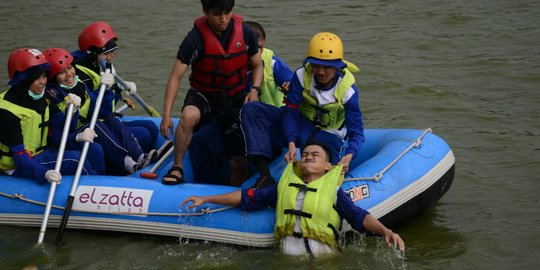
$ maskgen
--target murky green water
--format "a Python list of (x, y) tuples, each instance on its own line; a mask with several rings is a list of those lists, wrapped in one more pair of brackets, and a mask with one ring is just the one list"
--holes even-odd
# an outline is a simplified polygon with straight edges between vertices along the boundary
[[(19, 269), (27, 265), (39, 265), (40, 269), (250, 269), (485, 269), (539, 269), (540, 216), (538, 198), (540, 191), (540, 126), (538, 105), (540, 101), (540, 2), (523, 0), (463, 1), (319, 1), (250, 0), (237, 2), (236, 12), (264, 24), (268, 37), (267, 45), (292, 67), (297, 67), (303, 59), (309, 38), (318, 31), (335, 31), (344, 40), (347, 59), (360, 66), (362, 72), (357, 76), (366, 127), (431, 128), (451, 145), (457, 158), (456, 176), (453, 186), (437, 205), (398, 230), (408, 245), (404, 260), (383, 245), (378, 238), (357, 239), (348, 245), (344, 253), (316, 262), (293, 260), (280, 254), (277, 249), (252, 249), (209, 243), (180, 243), (177, 239), (87, 231), (70, 231), (62, 246), (53, 245), (55, 232), (48, 233), (45, 247), (33, 248), (39, 229), (0, 226), (0, 265), (2, 269)], [(4, 62), (13, 49), (26, 46), (44, 49), (55, 46), (75, 49), (78, 32), (93, 20), (105, 20), (113, 26), (120, 38), (120, 49), (115, 60), (118, 71), (125, 79), (137, 82), (140, 96), (160, 111), (166, 82), (179, 43), (191, 28), (193, 19), (201, 14), (200, 1), (94, 1), (84, 4), (74, 1), (5, 1), (0, 4), (0, 57)], [(7, 83), (6, 64), (0, 66), (0, 73)], [(180, 96), (175, 106), (179, 112), (181, 101)]]

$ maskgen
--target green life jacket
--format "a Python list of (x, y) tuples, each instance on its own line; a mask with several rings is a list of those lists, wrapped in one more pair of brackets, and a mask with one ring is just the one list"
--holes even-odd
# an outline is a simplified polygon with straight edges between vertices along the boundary
[[(0, 94), (0, 109), (5, 109), (12, 113), (16, 116), (21, 119), (20, 123), (22, 132), (24, 146), (26, 151), (30, 152), (31, 155), (35, 155), (41, 153), (44, 149), (46, 147), (48, 134), (49, 108), (47, 107), (44, 114), (42, 115), (38, 113), (34, 110), (23, 107), (10, 102), (4, 99), (4, 97), (7, 91)], [(8, 146), (0, 143), (0, 169), (2, 171), (15, 169), (15, 166), (12, 155)]]
[(337, 101), (320, 106), (317, 100), (312, 96), (310, 94), (313, 82), (313, 72), (310, 64), (308, 63), (305, 68), (303, 79), (304, 85), (304, 89), (302, 93), (303, 99), (302, 103), (300, 105), (299, 109), (302, 115), (323, 130), (334, 129), (339, 129), (343, 127), (345, 119), (345, 109), (342, 101), (344, 96), (350, 87), (355, 83), (355, 79), (351, 72), (347, 69), (343, 69), (344, 76), (340, 80), (335, 87), (334, 94), (336, 100)]
[[(274, 234), (277, 241), (279, 241), (286, 236), (291, 236), (315, 239), (335, 249), (337, 248), (337, 232), (341, 219), (334, 207), (337, 197), (337, 189), (341, 184), (343, 178), (340, 173), (343, 166), (339, 165), (335, 166), (319, 179), (306, 184), (299, 178), (300, 172), (300, 165), (297, 161), (294, 166), (290, 164), (286, 167), (279, 182), (277, 190), (278, 198), (276, 209), (276, 221)], [(298, 195), (301, 190), (306, 190), (306, 192), (301, 210), (295, 210)], [(298, 216), (300, 216), (300, 224), (303, 235), (298, 235), (294, 233), (294, 227)]]
[(263, 48), (262, 54), (261, 56), (264, 63), (264, 74), (263, 81), (261, 87), (261, 94), (259, 98), (260, 102), (272, 105), (276, 107), (280, 107), (284, 105), (284, 95), (279, 86), (276, 84), (273, 72), (272, 61), (273, 51)]

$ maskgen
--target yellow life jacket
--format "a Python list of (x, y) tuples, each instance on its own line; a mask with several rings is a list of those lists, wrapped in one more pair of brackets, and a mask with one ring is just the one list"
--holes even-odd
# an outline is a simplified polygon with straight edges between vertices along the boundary
[(259, 98), (261, 102), (272, 105), (276, 107), (280, 107), (284, 105), (284, 95), (279, 86), (276, 84), (273, 71), (272, 62), (273, 51), (265, 48), (264, 47), (261, 56), (264, 63), (264, 74), (263, 81), (261, 87), (261, 94)]
[[(279, 241), (286, 236), (291, 236), (315, 239), (335, 249), (337, 248), (337, 232), (341, 219), (334, 207), (337, 197), (337, 189), (341, 184), (343, 178), (340, 173), (343, 166), (337, 165), (320, 178), (307, 184), (300, 179), (300, 166), (298, 162), (294, 164), (288, 164), (283, 173), (278, 185), (278, 199), (276, 209), (275, 239)], [(301, 210), (295, 210), (298, 195), (301, 189), (306, 192)], [(302, 231), (301, 236), (294, 232), (294, 227), (298, 216), (300, 216), (300, 226)]]
[[(87, 91), (85, 91), (84, 103), (82, 103), (78, 110), (79, 110), (79, 116), (78, 121), (77, 128), (79, 128), (90, 121), (89, 115), (90, 106), (91, 102), (90, 97)], [(66, 104), (65, 102), (61, 102), (57, 104), (58, 108), (62, 111), (65, 112)], [(83, 84), (82, 80), (77, 82)], [(62, 91), (66, 92), (63, 88)]]
[[(5, 109), (12, 113), (16, 116), (21, 119), (20, 122), (25, 150), (30, 152), (33, 156), (40, 153), (46, 148), (48, 134), (49, 108), (47, 107), (44, 114), (42, 115), (38, 113), (34, 110), (23, 107), (10, 102), (4, 99), (5, 94), (7, 91), (0, 94), (0, 109)], [(0, 169), (2, 171), (15, 169), (15, 166), (12, 155), (8, 146), (0, 143)]]
[[(75, 65), (77, 69), (78, 69), (87, 74), (90, 78), (95, 88), (93, 89), (89, 89), (92, 91), (98, 90), (101, 84), (101, 76), (95, 72), (91, 69), (81, 65)], [(113, 110), (114, 112), (116, 103), (114, 99), (113, 100), (113, 105), (112, 103)]]
[(300, 105), (299, 109), (302, 115), (323, 130), (334, 129), (339, 129), (343, 127), (345, 119), (345, 109), (342, 101), (344, 96), (350, 87), (355, 83), (355, 79), (351, 72), (347, 69), (342, 69), (344, 76), (339, 81), (333, 90), (336, 101), (320, 106), (316, 98), (310, 95), (311, 90), (313, 87), (313, 72), (310, 64), (308, 63), (304, 69), (304, 74), (303, 79), (304, 85), (304, 89), (302, 93), (303, 99), (302, 103)]

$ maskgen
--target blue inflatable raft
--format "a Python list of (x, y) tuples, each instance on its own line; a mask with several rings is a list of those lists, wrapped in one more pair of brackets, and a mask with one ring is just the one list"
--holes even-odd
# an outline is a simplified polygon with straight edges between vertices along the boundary
[[(276, 213), (273, 208), (247, 213), (236, 207), (208, 204), (194, 211), (179, 210), (179, 204), (190, 195), (212, 195), (233, 191), (239, 188), (220, 184), (204, 184), (194, 179), (212, 178), (203, 174), (219, 173), (219, 168), (201, 168), (186, 155), (184, 165), (186, 184), (170, 186), (161, 184), (160, 179), (172, 165), (171, 156), (156, 172), (160, 176), (157, 180), (143, 179), (138, 172), (129, 176), (81, 176), (67, 228), (72, 229), (104, 230), (178, 237), (204, 240), (256, 247), (267, 247), (275, 244), (273, 233)], [(342, 187), (359, 206), (369, 211), (386, 225), (392, 227), (416, 215), (436, 202), (447, 192), (453, 182), (455, 158), (448, 144), (429, 130), (401, 129), (366, 129), (365, 133), (366, 141), (357, 157), (353, 160)], [(22, 226), (41, 226), (50, 185), (38, 185), (32, 180), (0, 175), (0, 224)], [(48, 227), (58, 227), (73, 180), (73, 176), (63, 176), (62, 184), (57, 186)], [(286, 164), (281, 155), (270, 165), (274, 179), (278, 179)], [(151, 119), (159, 126), (161, 118), (127, 117), (125, 120), (138, 119)], [(253, 175), (241, 187), (252, 186), (258, 175)], [(48, 233), (45, 241), (52, 241), (56, 233)], [(157, 147), (164, 143), (164, 139), (159, 136)], [(212, 153), (206, 158), (216, 158)], [(349, 230), (349, 226), (343, 226), (344, 230)]]

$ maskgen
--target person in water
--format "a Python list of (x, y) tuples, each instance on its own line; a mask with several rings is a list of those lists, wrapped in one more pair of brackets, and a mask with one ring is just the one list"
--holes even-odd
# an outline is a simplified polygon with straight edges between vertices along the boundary
[(325, 144), (317, 142), (311, 142), (305, 146), (301, 153), (301, 160), (294, 163), (288, 163), (278, 183), (261, 188), (249, 188), (224, 194), (209, 196), (191, 196), (181, 202), (180, 207), (190, 203), (186, 208), (191, 209), (207, 203), (211, 203), (235, 206), (239, 206), (246, 211), (252, 211), (269, 207), (276, 207), (276, 221), (274, 234), (276, 239), (280, 242), (283, 252), (290, 255), (300, 255), (307, 254), (316, 256), (331, 253), (338, 249), (338, 241), (339, 237), (337, 229), (343, 217), (357, 232), (369, 231), (383, 236), (386, 243), (403, 252), (405, 248), (404, 242), (399, 235), (386, 227), (368, 212), (354, 204), (349, 196), (340, 188), (343, 177), (341, 173), (343, 165), (331, 165), (332, 154)]

